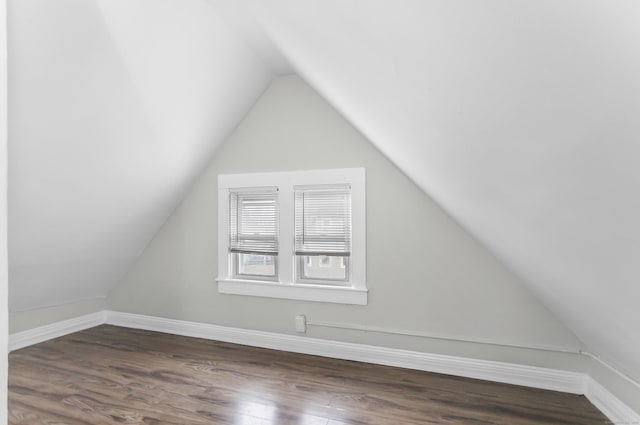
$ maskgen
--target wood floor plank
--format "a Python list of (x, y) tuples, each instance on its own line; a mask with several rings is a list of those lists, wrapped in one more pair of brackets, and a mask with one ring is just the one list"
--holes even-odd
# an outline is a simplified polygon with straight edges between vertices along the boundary
[(155, 424), (304, 425), (472, 424), (537, 425), (603, 425), (608, 423), (605, 417), (583, 397), (574, 395), (390, 367), (311, 356), (132, 329), (104, 325), (12, 352), (9, 357), (9, 424)]

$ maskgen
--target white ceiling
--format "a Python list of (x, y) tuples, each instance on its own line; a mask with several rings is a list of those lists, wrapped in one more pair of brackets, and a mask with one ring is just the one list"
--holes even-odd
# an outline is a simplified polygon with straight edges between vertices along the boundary
[(17, 0), (9, 2), (9, 180), (10, 308), (17, 310), (104, 296), (122, 276), (175, 207), (193, 178), (201, 171), (214, 152), (270, 82), (272, 73), (255, 54), (222, 20), (209, 4), (199, 1), (149, 1)]
[(14, 310), (104, 294), (117, 281), (179, 200), (182, 192), (273, 76), (295, 70), (353, 123), (400, 168), (529, 284), (532, 291), (592, 349), (640, 380), (640, 197), (640, 1), (399, 0), (188, 0), (100, 0), (96, 3), (79, 0), (10, 0), (10, 229), (11, 305)]

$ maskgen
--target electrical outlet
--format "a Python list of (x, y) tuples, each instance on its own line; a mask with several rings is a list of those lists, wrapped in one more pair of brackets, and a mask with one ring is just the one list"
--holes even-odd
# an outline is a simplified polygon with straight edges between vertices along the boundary
[(306, 333), (307, 328), (306, 321), (306, 316), (304, 315), (297, 315), (295, 318), (295, 328), (296, 332), (305, 333)]

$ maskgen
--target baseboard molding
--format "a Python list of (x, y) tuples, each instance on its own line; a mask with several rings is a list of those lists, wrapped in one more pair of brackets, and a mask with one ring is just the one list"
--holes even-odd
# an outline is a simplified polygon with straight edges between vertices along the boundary
[(111, 311), (107, 315), (107, 323), (115, 325), (234, 343), (299, 353), (379, 364), (512, 384), (577, 394), (583, 394), (585, 389), (585, 375), (581, 373), (507, 363), (433, 354), (374, 346), (318, 339), (300, 336), (233, 328)]
[(620, 425), (640, 425), (640, 414), (633, 410), (621, 401), (591, 377), (587, 377), (587, 383), (584, 394), (586, 398), (604, 414), (613, 424)]
[(9, 352), (25, 347), (49, 340), (103, 324), (107, 315), (106, 310), (94, 313), (51, 324), (29, 330), (16, 333), (9, 335)]
[(544, 389), (576, 394), (583, 394), (616, 425), (640, 425), (640, 415), (622, 402), (597, 382), (584, 373), (443, 355), (319, 339), (295, 335), (290, 335), (228, 327), (113, 311), (104, 311), (9, 335), (9, 351), (15, 350), (105, 323), (112, 325), (167, 333), (299, 353), (392, 366)]

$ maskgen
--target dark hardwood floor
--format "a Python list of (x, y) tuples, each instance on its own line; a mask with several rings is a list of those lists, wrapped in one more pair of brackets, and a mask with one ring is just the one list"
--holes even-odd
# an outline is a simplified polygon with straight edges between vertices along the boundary
[(508, 425), (561, 424), (591, 425), (608, 423), (605, 417), (583, 397), (567, 394), (383, 366), (344, 361), (104, 325), (16, 351), (9, 356), (9, 424), (144, 424), (325, 425), (363, 424), (503, 424)]

